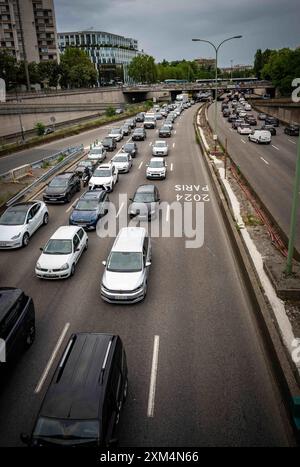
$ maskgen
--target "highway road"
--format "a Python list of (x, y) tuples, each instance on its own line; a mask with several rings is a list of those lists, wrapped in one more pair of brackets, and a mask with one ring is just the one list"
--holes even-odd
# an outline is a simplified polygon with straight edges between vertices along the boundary
[[(240, 168), (254, 190), (260, 198), (284, 232), (289, 238), (289, 229), (296, 163), (297, 143), (297, 137), (289, 136), (283, 133), (284, 128), (282, 125), (276, 128), (277, 135), (272, 136), (272, 140), (270, 145), (258, 145), (249, 141), (247, 136), (238, 134), (221, 114), (221, 102), (218, 106), (218, 132), (221, 142), (225, 145), (226, 137), (228, 151), (233, 160)], [(298, 211), (297, 226), (296, 248), (300, 252), (300, 211)], [(213, 106), (209, 106), (208, 117), (211, 124), (213, 124), (214, 118), (214, 113)], [(257, 120), (259, 128), (263, 122)], [(255, 116), (257, 116), (257, 112), (251, 111)]]
[[(131, 306), (118, 306), (105, 303), (100, 299), (100, 282), (103, 271), (102, 260), (107, 258), (114, 238), (98, 238), (96, 231), (89, 233), (89, 248), (80, 261), (73, 278), (63, 281), (40, 281), (35, 277), (34, 267), (40, 253), (39, 249), (60, 225), (67, 224), (70, 210), (69, 205), (49, 206), (50, 222), (33, 236), (28, 247), (17, 251), (0, 251), (1, 270), (0, 281), (3, 286), (15, 286), (24, 289), (34, 300), (36, 308), (37, 330), (35, 343), (17, 364), (2, 386), (0, 394), (0, 446), (20, 446), (19, 434), (31, 430), (45, 391), (70, 334), (78, 331), (112, 332), (120, 335), (126, 348), (129, 373), (129, 394), (122, 414), (119, 432), (120, 446), (286, 446), (292, 443), (283, 404), (263, 344), (246, 289), (238, 268), (194, 133), (192, 122), (196, 107), (187, 110), (176, 120), (172, 137), (168, 140), (170, 148), (167, 180), (156, 181), (162, 200), (172, 203), (178, 194), (195, 208), (197, 201), (191, 199), (208, 186), (204, 203), (204, 243), (201, 248), (193, 249), (185, 248), (185, 238), (152, 238), (153, 254), (147, 297), (143, 302)], [(127, 207), (118, 204), (118, 194), (124, 193), (132, 195), (139, 184), (146, 183), (145, 166), (151, 155), (151, 145), (157, 138), (157, 130), (147, 130), (147, 140), (138, 143), (139, 151), (131, 172), (120, 176), (120, 180), (110, 198), (121, 211)], [(154, 342), (159, 343), (154, 397), (150, 400), (153, 411), (149, 411), (149, 393), (154, 347)], [(39, 392), (35, 392), (55, 347), (64, 330), (65, 336), (44, 383)], [(78, 143), (94, 137), (96, 132), (78, 136)], [(173, 225), (172, 213), (163, 214), (163, 222)]]

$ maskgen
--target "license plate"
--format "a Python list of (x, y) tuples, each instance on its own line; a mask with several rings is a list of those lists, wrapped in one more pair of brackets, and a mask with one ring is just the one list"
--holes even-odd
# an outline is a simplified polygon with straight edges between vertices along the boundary
[(0, 246), (5, 246), (3, 247), (10, 245), (8, 243), (4, 242), (0, 242)]
[(126, 300), (127, 298), (127, 296), (121, 295), (116, 295), (115, 299), (116, 298), (118, 300)]
[(49, 198), (49, 201), (56, 201), (58, 199), (56, 198)]

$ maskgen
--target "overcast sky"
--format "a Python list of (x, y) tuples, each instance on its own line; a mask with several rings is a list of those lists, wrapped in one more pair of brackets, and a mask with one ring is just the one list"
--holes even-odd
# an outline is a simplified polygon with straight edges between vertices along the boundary
[(167, 60), (193, 59), (199, 57), (213, 57), (213, 48), (207, 44), (191, 41), (192, 37), (207, 39), (214, 42), (218, 42), (233, 35), (243, 34), (243, 38), (225, 44), (220, 51), (219, 60), (219, 66), (230, 66), (230, 59), (235, 64), (252, 64), (256, 49), (291, 47), (300, 46), (300, 29), (299, 25), (300, 11), (300, 0), (294, 0), (217, 0), (54, 0), (58, 32), (79, 31), (93, 27), (96, 30), (114, 33), (137, 39), (140, 49), (155, 57), (156, 61)]

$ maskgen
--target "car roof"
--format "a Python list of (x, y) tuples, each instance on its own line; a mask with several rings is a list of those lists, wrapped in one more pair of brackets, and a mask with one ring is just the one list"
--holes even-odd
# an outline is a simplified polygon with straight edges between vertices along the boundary
[(110, 169), (112, 168), (112, 164), (110, 163), (104, 163), (106, 164), (101, 164), (96, 168), (99, 169)]
[(74, 234), (79, 230), (79, 227), (75, 226), (60, 226), (51, 237), (51, 239), (73, 239)]
[(120, 339), (116, 336), (111, 334), (82, 333), (72, 335), (53, 377), (43, 402), (39, 415), (40, 416), (63, 419), (75, 419), (79, 420), (98, 419), (102, 417), (99, 417), (106, 392), (106, 388), (112, 360), (117, 343)]
[(35, 201), (31, 202), (17, 203), (13, 205), (6, 209), (9, 210), (10, 210), (22, 212), (26, 212), (37, 202), (39, 201)]
[(106, 193), (106, 190), (102, 189), (97, 189), (99, 190), (94, 189), (96, 190), (90, 190), (86, 192), (81, 196), (79, 200), (86, 199), (99, 199), (102, 197), (103, 193)]
[(142, 227), (125, 227), (120, 230), (112, 248), (112, 251), (119, 252), (135, 252), (142, 251), (144, 238), (146, 234), (146, 229)]
[(155, 189), (155, 185), (151, 184), (146, 184), (144, 185), (140, 185), (136, 190), (136, 194), (137, 192), (142, 193), (153, 193)]
[(23, 292), (22, 290), (17, 288), (11, 287), (1, 287), (0, 290), (0, 323), (7, 316), (11, 309), (11, 308), (16, 302), (22, 294)]
[(56, 175), (55, 178), (70, 178), (73, 174), (74, 176), (74, 172), (63, 172), (63, 173)]
[(152, 157), (150, 160), (150, 162), (154, 161), (153, 162), (159, 161), (157, 162), (164, 162), (164, 158), (162, 157)]
[(116, 158), (121, 156), (122, 157), (127, 157), (125, 156), (129, 157), (129, 153), (125, 152), (121, 152), (119, 153), (114, 155), (112, 159), (113, 160), (117, 159)]
[(155, 145), (159, 143), (164, 143), (162, 144), (167, 145), (167, 142), (163, 140), (156, 140), (154, 144)]

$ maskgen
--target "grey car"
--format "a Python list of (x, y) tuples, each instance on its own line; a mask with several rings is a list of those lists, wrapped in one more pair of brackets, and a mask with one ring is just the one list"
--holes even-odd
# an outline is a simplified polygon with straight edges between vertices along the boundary
[(137, 189), (134, 195), (131, 199), (132, 203), (129, 207), (129, 215), (131, 219), (135, 217), (141, 220), (149, 221), (156, 218), (158, 213), (159, 208), (160, 198), (159, 191), (155, 185), (145, 184), (147, 185), (140, 185)]

